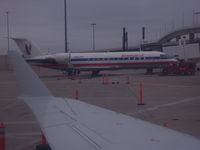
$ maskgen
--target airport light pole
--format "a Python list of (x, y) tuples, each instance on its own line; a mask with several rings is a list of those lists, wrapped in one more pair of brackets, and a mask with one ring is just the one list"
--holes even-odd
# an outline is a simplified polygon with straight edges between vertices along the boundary
[(198, 24), (198, 15), (200, 15), (200, 12), (193, 12), (193, 20), (194, 24)]
[(68, 47), (67, 34), (67, 5), (66, 0), (64, 0), (64, 13), (65, 27), (65, 53), (69, 52), (68, 51)]
[(8, 52), (10, 51), (10, 47), (9, 38), (10, 40), (9, 33), (9, 11), (6, 11), (7, 23), (7, 40)]
[(183, 11), (182, 16), (182, 27), (186, 26), (185, 25), (185, 15)]
[(91, 24), (93, 28), (93, 51), (95, 51), (95, 25), (97, 24), (93, 23)]
[[(200, 15), (200, 11), (198, 12), (193, 12), (193, 19), (194, 25), (198, 25), (198, 15)], [(198, 34), (196, 34), (196, 38), (198, 38)]]

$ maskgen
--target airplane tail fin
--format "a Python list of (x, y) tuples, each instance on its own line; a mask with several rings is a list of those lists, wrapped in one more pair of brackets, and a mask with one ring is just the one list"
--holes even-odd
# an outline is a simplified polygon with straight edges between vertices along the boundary
[(19, 54), (17, 51), (9, 51), (9, 53), (8, 54), (12, 64), (17, 80), (19, 83), (22, 95), (22, 96), (27, 97), (35, 97), (48, 96), (52, 96), (51, 92), (47, 89), (45, 85), (44, 85), (36, 74), (25, 61)]
[(24, 38), (12, 38), (10, 39), (14, 40), (20, 50), (23, 54), (24, 57), (27, 58), (31, 58), (37, 56), (41, 56), (42, 54), (38, 48), (29, 40)]

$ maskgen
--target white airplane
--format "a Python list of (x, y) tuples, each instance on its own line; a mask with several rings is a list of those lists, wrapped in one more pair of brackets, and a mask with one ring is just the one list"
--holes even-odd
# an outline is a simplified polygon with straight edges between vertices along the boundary
[(71, 99), (54, 97), (24, 60), (16, 51), (10, 51), (9, 54), (17, 80), (20, 86), (21, 92), (21, 97), (34, 113), (39, 124), (52, 150), (129, 150), (199, 150), (200, 146), (200, 140), (194, 137), (174, 130), (149, 123), (145, 121), (121, 114), (79, 101)]
[(147, 52), (144, 51), (140, 52), (107, 52), (79, 53), (58, 53), (54, 54), (44, 55), (40, 52), (40, 50), (33, 45), (30, 40), (26, 39), (14, 38), (12, 38), (16, 43), (19, 48), (28, 62), (32, 63), (32, 64), (37, 66), (51, 68), (66, 71), (70, 74), (73, 72), (88, 71), (92, 71), (93, 75), (97, 75), (101, 70), (105, 70), (122, 69), (131, 68), (135, 69), (142, 68), (148, 69), (150, 71), (154, 68), (159, 68), (163, 66), (164, 65), (168, 65), (173, 63), (177, 63), (177, 60), (169, 57), (169, 56), (164, 53), (155, 51)]

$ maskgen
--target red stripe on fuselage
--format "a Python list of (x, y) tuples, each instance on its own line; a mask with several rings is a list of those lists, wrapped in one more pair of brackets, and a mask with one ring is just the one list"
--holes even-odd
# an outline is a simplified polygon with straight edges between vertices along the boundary
[[(139, 62), (123, 63), (90, 63), (86, 64), (88, 63), (82, 64), (84, 63), (80, 64), (72, 64), (73, 67), (92, 67), (90, 66), (96, 67), (94, 66), (98, 67), (100, 66), (104, 67), (102, 66), (108, 66), (106, 67), (111, 66), (111, 67), (116, 66), (129, 66), (129, 67), (133, 66), (137, 66), (137, 67), (141, 65), (141, 66), (152, 65), (164, 65), (175, 64), (178, 62), (170, 61), (166, 61), (162, 62)], [(62, 67), (67, 69), (68, 65), (66, 64), (34, 64), (34, 65), (39, 67), (54, 68), (55, 70), (55, 67)]]

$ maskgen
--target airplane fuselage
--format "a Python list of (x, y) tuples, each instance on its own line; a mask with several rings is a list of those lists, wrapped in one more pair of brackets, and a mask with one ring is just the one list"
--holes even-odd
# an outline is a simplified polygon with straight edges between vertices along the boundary
[(28, 59), (26, 60), (37, 66), (63, 70), (67, 71), (70, 70), (90, 71), (97, 70), (107, 70), (124, 69), (131, 68), (135, 69), (144, 68), (157, 68), (177, 62), (178, 61), (174, 59), (169, 57), (164, 53), (160, 52), (105, 52), (101, 53), (61, 53), (36, 57)]

